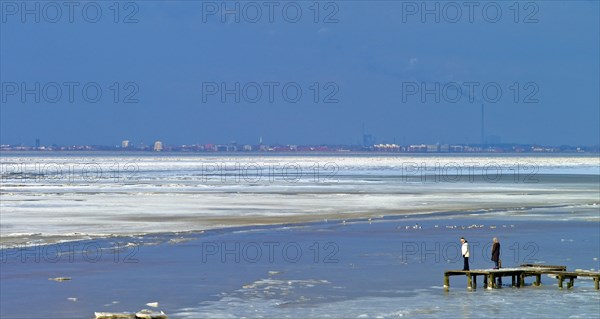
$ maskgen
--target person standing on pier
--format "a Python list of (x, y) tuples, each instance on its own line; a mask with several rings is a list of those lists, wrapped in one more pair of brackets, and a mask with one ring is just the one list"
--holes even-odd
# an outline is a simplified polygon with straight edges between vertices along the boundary
[(464, 264), (463, 269), (464, 271), (468, 271), (469, 269), (469, 248), (467, 240), (463, 237), (461, 237), (460, 242), (461, 240), (462, 248), (461, 248)]
[(495, 265), (494, 269), (499, 269), (500, 267), (500, 245), (499, 241), (495, 236), (493, 239), (493, 243), (491, 253), (491, 260), (494, 261)]
[[(497, 237), (493, 237), (493, 242), (491, 254), (491, 260), (495, 262), (495, 266), (494, 269), (498, 269), (501, 267), (500, 252), (500, 245), (499, 241)], [(498, 276), (497, 279), (497, 284), (498, 286), (502, 286), (502, 276)]]

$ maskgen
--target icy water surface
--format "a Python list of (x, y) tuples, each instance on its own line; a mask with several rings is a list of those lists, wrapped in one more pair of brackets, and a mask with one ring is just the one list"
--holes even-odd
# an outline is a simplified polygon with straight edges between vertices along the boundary
[[(573, 290), (558, 290), (555, 278), (543, 277), (543, 287), (466, 290), (466, 277), (452, 277), (449, 293), (442, 288), (444, 270), (461, 268), (459, 237), (467, 237), (472, 249), (471, 268), (492, 268), (489, 253), (492, 236), (501, 239), (503, 266), (510, 267), (525, 263), (555, 264), (597, 272), (600, 267), (600, 178), (598, 157), (439, 156), (292, 156), (240, 157), (74, 155), (25, 156), (16, 154), (1, 157), (2, 179), (0, 194), (1, 286), (0, 318), (91, 318), (95, 311), (134, 312), (154, 302), (172, 318), (306, 317), (323, 318), (471, 318), (490, 317), (513, 318), (596, 318), (600, 316), (600, 293), (594, 290), (592, 280), (577, 279)], [(64, 281), (48, 280), (62, 277), (71, 279)]]

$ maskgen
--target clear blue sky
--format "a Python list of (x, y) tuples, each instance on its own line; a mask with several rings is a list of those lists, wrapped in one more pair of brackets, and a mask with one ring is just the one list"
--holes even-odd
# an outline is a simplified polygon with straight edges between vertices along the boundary
[[(320, 2), (318, 14), (312, 2), (295, 2), (283, 9), (285, 2), (271, 8), (264, 2), (255, 2), (263, 14), (258, 18), (257, 7), (239, 1), (239, 23), (231, 12), (222, 22), (220, 2), (202, 1), (140, 1), (131, 6), (110, 7), (113, 2), (75, 3), (72, 22), (68, 7), (48, 7), (46, 2), (28, 2), (26, 9), (39, 14), (39, 24), (34, 13), (24, 14), (21, 2), (2, 0), (0, 43), (2, 93), (0, 143), (32, 145), (37, 137), (45, 144), (118, 144), (125, 138), (137, 143), (161, 140), (168, 144), (203, 143), (256, 143), (261, 135), (266, 143), (360, 143), (362, 125), (381, 142), (416, 143), (476, 143), (480, 141), (480, 104), (485, 103), (486, 135), (499, 137), (502, 142), (599, 145), (600, 141), (600, 49), (600, 9), (597, 1), (542, 1), (510, 7), (514, 2), (496, 2), (502, 11), (499, 17), (496, 7), (481, 2), (471, 10), (457, 1), (458, 8), (430, 0), (424, 9), (418, 1), (356, 1)], [(103, 90), (96, 103), (82, 99), (84, 85), (88, 84), (87, 99), (94, 100), (96, 86)], [(234, 93), (221, 97), (222, 84), (232, 91), (239, 82), (239, 103)], [(439, 84), (439, 91), (421, 97), (422, 89), (435, 89)], [(421, 15), (423, 9), (437, 10), (439, 23), (434, 14)], [(468, 84), (474, 82), (474, 98), (470, 102)], [(296, 103), (290, 103), (299, 87), (303, 92)], [(494, 101), (496, 87), (503, 89), (498, 101)], [(35, 90), (39, 82), (39, 92), (22, 95), (23, 90)], [(281, 97), (284, 85), (288, 91), (287, 100)], [(461, 87), (461, 98), (457, 100), (456, 86)], [(235, 2), (229, 2), (227, 8), (235, 10)], [(273, 91), (273, 104), (270, 100), (269, 86)], [(119, 82), (118, 96), (114, 83)], [(57, 97), (57, 86), (63, 95)]]

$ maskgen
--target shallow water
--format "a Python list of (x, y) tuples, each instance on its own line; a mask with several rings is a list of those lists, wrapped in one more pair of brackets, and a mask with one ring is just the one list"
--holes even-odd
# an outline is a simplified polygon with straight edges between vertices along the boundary
[[(570, 270), (578, 268), (597, 271), (600, 267), (600, 232), (597, 222), (555, 221), (521, 221), (509, 223), (505, 220), (483, 220), (455, 216), (448, 218), (403, 218), (387, 220), (318, 223), (287, 227), (243, 228), (226, 231), (211, 231), (200, 234), (166, 235), (82, 242), (80, 248), (87, 243), (88, 257), (76, 252), (72, 261), (64, 254), (57, 263), (49, 262), (56, 255), (48, 252), (37, 262), (33, 259), (34, 253), (3, 250), (6, 259), (2, 266), (2, 318), (39, 317), (48, 313), (57, 318), (86, 318), (96, 311), (131, 311), (146, 308), (145, 303), (159, 301), (159, 307), (174, 318), (239, 317), (414, 317), (418, 318), (539, 317), (563, 318), (571, 316), (591, 319), (600, 312), (600, 292), (593, 290), (593, 280), (577, 279), (573, 290), (558, 290), (555, 279), (544, 276), (541, 287), (466, 290), (466, 278), (452, 277), (450, 292), (442, 290), (443, 270), (460, 268), (462, 260), (458, 254), (458, 237), (465, 236), (472, 245), (471, 268), (492, 268), (492, 263), (488, 260), (491, 237), (496, 235), (501, 241), (503, 266), (508, 267), (526, 263), (565, 264)], [(142, 243), (139, 248), (127, 247), (116, 256), (112, 247), (118, 242)], [(71, 281), (53, 282), (48, 277), (71, 276)], [(98, 248), (106, 248), (95, 263)], [(179, 237), (190, 241), (175, 243)], [(78, 298), (76, 302), (68, 301), (70, 297)]]

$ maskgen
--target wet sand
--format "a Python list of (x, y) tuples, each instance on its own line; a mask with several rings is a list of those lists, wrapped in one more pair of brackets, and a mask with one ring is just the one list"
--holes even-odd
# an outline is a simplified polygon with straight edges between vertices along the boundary
[[(154, 233), (161, 233), (161, 229), (175, 233), (203, 231), (213, 229), (221, 229), (241, 227), (311, 223), (325, 221), (339, 221), (356, 219), (381, 218), (393, 218), (405, 216), (420, 216), (427, 215), (436, 216), (440, 214), (463, 214), (499, 212), (506, 212), (507, 214), (518, 215), (519, 211), (535, 209), (566, 209), (571, 205), (551, 205), (541, 202), (528, 202), (529, 206), (497, 203), (484, 205), (476, 203), (468, 205), (457, 205), (453, 207), (445, 207), (448, 211), (444, 212), (441, 207), (431, 207), (419, 209), (393, 209), (358, 212), (334, 213), (288, 214), (277, 216), (269, 216), (249, 214), (245, 216), (207, 216), (199, 215), (195, 216), (170, 214), (134, 215), (122, 215), (110, 221), (113, 229), (118, 229), (120, 224), (130, 225), (131, 223), (142, 225), (147, 229), (151, 225), (157, 225), (149, 228), (155, 229)], [(31, 233), (0, 237), (0, 248), (23, 247), (37, 245), (45, 245), (83, 240), (130, 236), (140, 236), (148, 234), (125, 230), (123, 231), (114, 231), (108, 234), (78, 233), (70, 233), (66, 235), (58, 235), (39, 233)], [(171, 224), (183, 225), (174, 229), (161, 227), (166, 220)], [(103, 224), (92, 225), (86, 224), (86, 228), (102, 228)], [(593, 216), (586, 219), (591, 220), (600, 220), (600, 216), (594, 218)], [(69, 226), (78, 227), (76, 223)]]

